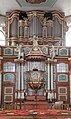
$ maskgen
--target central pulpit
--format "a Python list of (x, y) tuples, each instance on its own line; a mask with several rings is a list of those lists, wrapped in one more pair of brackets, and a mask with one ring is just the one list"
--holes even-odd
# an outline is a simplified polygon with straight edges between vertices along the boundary
[[(38, 71), (38, 69), (36, 68), (34, 68), (33, 71), (29, 71), (28, 74), (29, 78), (28, 76), (28, 82), (29, 88), (31, 88), (34, 92), (35, 96), (35, 100), (39, 99), (37, 98), (38, 94), (38, 91), (44, 88), (45, 86), (44, 73), (44, 71)], [(29, 75), (30, 75), (30, 76), (29, 77)]]
[(46, 94), (44, 94), (46, 89), (45, 88), (45, 81), (46, 83), (45, 76), (45, 62), (46, 56), (44, 55), (39, 47), (38, 43), (38, 39), (35, 35), (33, 38), (33, 46), (26, 57), (26, 59), (28, 66), (27, 65), (28, 69), (27, 67), (28, 70), (26, 71), (27, 73), (27, 78), (26, 76), (27, 80), (27, 90), (26, 88), (27, 94), (27, 98), (25, 99), (30, 100), (46, 100), (42, 97), (46, 97), (44, 95)]
[(21, 52), (23, 51), (22, 48), (24, 47), (19, 47), (19, 49), (17, 51), (19, 52), (18, 59), (16, 61), (16, 65), (18, 66), (18, 70), (17, 73), (18, 77), (17, 80), (19, 81), (16, 81), (16, 92), (15, 99), (17, 102), (21, 102), (21, 103), (25, 101), (25, 100), (29, 101), (27, 100), (31, 101), (29, 100), (35, 101), (46, 100), (46, 84), (45, 86), (46, 82), (46, 78), (45, 74), (46, 75), (45, 71), (46, 67), (46, 54), (44, 54), (38, 44), (38, 37), (34, 36), (33, 37), (33, 44), (31, 48), (30, 49), (27, 54), (25, 54), (25, 61), (24, 59), (24, 55), (23, 53), (25, 52)]

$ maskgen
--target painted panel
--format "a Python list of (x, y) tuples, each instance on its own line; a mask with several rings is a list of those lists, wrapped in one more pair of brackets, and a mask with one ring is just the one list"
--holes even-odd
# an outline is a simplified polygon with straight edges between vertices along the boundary
[(58, 95), (58, 100), (65, 101), (66, 103), (67, 99), (67, 95)]
[(5, 87), (4, 90), (4, 94), (13, 94), (13, 87)]
[(67, 94), (67, 87), (58, 87), (58, 94)]
[(8, 74), (4, 74), (4, 81), (14, 81), (14, 75), (10, 73), (6, 73)]
[(5, 48), (4, 51), (4, 55), (12, 55), (13, 53), (13, 49), (9, 48)]
[(66, 56), (68, 55), (68, 49), (64, 48), (63, 48), (59, 50), (59, 55)]
[(65, 74), (59, 74), (58, 77), (58, 82), (67, 82), (68, 80), (68, 76)]
[(4, 95), (4, 102), (13, 102), (13, 95)]

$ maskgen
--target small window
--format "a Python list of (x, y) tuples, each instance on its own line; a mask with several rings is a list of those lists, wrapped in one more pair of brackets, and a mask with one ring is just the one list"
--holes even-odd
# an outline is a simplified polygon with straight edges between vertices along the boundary
[(68, 72), (68, 64), (63, 63), (59, 63), (58, 65), (57, 63), (57, 72)]
[(15, 63), (9, 62), (6, 62), (6, 64), (5, 62), (3, 66), (4, 72), (15, 72)]

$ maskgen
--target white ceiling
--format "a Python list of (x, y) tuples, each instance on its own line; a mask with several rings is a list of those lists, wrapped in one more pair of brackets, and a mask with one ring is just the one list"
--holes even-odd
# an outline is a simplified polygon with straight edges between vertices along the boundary
[(59, 10), (65, 13), (65, 15), (67, 18), (67, 20), (71, 20), (71, 15), (70, 17), (71, 13), (71, 0), (46, 0), (46, 2), (45, 3), (37, 4), (33, 4), (35, 5), (26, 2), (26, 0), (0, 0), (0, 14), (1, 18), (0, 16), (0, 23), (4, 24), (3, 23), (4, 19), (4, 16), (1, 16), (2, 15), (6, 15), (6, 11), (7, 12), (15, 10), (21, 10), (25, 11), (34, 10), (47, 10), (45, 11), (52, 10)]

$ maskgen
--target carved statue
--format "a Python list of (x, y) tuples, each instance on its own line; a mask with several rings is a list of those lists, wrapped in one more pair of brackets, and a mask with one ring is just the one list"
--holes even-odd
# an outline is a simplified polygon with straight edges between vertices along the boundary
[(33, 50), (36, 51), (38, 50), (38, 36), (37, 38), (34, 34), (33, 39)]
[(52, 102), (53, 97), (54, 99), (54, 94), (50, 92), (49, 95), (50, 102)]
[(20, 44), (19, 46), (17, 45), (16, 53), (17, 51), (18, 53), (18, 58), (19, 60), (22, 56), (23, 58), (23, 53), (22, 46)]
[(54, 59), (55, 55), (56, 55), (54, 46), (52, 46), (52, 48), (50, 50), (50, 55), (51, 59)]

